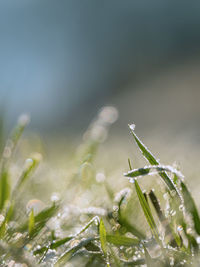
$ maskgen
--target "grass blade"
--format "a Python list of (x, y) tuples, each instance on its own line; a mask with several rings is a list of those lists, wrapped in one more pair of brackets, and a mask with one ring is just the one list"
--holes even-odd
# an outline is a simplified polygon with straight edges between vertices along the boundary
[[(155, 157), (141, 141), (137, 136), (134, 131), (134, 127), (131, 125), (129, 125), (129, 127), (134, 138), (143, 155), (151, 165), (158, 165), (160, 164), (158, 160)], [(180, 198), (180, 194), (174, 183), (170, 177), (164, 172), (160, 172), (159, 174), (166, 184), (170, 190), (174, 190)]]
[[(34, 221), (35, 225), (34, 229), (32, 233), (32, 237), (34, 236), (44, 227), (48, 220), (52, 218), (58, 210), (60, 205), (53, 203), (53, 205), (47, 208), (46, 208), (39, 213), (34, 217)], [(29, 220), (22, 225), (22, 226), (14, 230), (21, 232), (28, 231), (29, 225)]]
[(100, 239), (101, 247), (105, 257), (107, 256), (107, 244), (106, 235), (106, 231), (103, 220), (101, 218), (99, 226), (99, 231)]
[(26, 160), (24, 169), (18, 181), (15, 190), (14, 188), (14, 192), (13, 194), (18, 192), (18, 191), (27, 180), (29, 177), (37, 167), (39, 163), (41, 160), (41, 155), (38, 153), (34, 153), (34, 155), (30, 158)]
[(0, 181), (0, 211), (2, 211), (7, 200), (9, 200), (10, 196), (10, 184), (8, 171), (5, 169), (3, 169), (1, 174)]
[(29, 216), (29, 223), (28, 227), (29, 231), (29, 235), (31, 238), (34, 232), (35, 222), (34, 216), (34, 212), (33, 209), (32, 209)]
[(192, 217), (194, 225), (194, 227), (198, 235), (200, 235), (200, 220), (197, 208), (195, 204), (194, 200), (191, 195), (189, 191), (183, 181), (181, 183), (182, 192), (184, 200), (184, 203), (186, 210)]
[(170, 225), (162, 210), (159, 202), (153, 190), (151, 190), (149, 194), (149, 197), (154, 207), (158, 217), (163, 226), (165, 230), (165, 237), (169, 237), (170, 241), (170, 245), (173, 247), (178, 246), (176, 245), (180, 246), (180, 242), (178, 237), (177, 239), (177, 235), (175, 234), (170, 226)]
[(147, 221), (154, 236), (157, 242), (157, 243), (161, 245), (161, 240), (160, 242), (159, 235), (157, 229), (156, 224), (155, 222), (149, 206), (143, 194), (137, 181), (136, 179), (135, 181), (135, 187), (139, 200), (140, 203), (142, 208)]
[[(50, 244), (49, 248), (51, 249), (55, 249), (63, 245), (74, 238), (72, 235), (71, 237), (67, 237), (60, 239), (56, 241), (54, 241)], [(40, 254), (44, 252), (45, 251), (47, 247), (45, 246), (41, 248), (34, 251), (34, 255)]]

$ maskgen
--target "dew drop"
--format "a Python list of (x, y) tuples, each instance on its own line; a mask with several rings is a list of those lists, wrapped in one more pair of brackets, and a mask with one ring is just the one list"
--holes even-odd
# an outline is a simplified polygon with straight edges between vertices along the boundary
[(129, 127), (133, 132), (135, 129), (135, 124), (130, 124)]

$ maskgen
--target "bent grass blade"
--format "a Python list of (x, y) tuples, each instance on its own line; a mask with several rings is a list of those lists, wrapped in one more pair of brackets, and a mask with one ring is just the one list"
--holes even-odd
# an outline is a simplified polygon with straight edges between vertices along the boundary
[[(134, 131), (133, 127), (130, 124), (129, 127), (134, 138), (143, 155), (151, 165), (158, 165), (160, 164), (158, 160), (155, 157), (141, 141), (137, 136)], [(166, 184), (170, 190), (174, 190), (178, 196), (180, 199), (181, 197), (181, 196), (177, 188), (171, 178), (164, 172), (159, 172), (159, 174)]]
[(137, 195), (138, 195), (139, 201), (143, 210), (144, 214), (152, 232), (158, 244), (162, 247), (161, 241), (159, 237), (158, 231), (152, 214), (149, 206), (143, 194), (137, 181), (136, 179), (135, 181), (135, 187)]

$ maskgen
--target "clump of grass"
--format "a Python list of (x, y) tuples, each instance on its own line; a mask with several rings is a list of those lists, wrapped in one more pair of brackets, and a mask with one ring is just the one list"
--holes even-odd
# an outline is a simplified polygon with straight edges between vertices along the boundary
[[(117, 119), (117, 111), (110, 106), (102, 110), (97, 118), (89, 127), (84, 137), (84, 141), (77, 164), (77, 171), (73, 172), (65, 190), (65, 197), (58, 200), (55, 196), (49, 206), (37, 208), (39, 201), (33, 200), (29, 202), (27, 213), (22, 216), (19, 215), (22, 203), (20, 201), (27, 193), (25, 184), (31, 183), (30, 178), (36, 170), (41, 160), (41, 156), (35, 153), (27, 159), (21, 173), (13, 185), (11, 182), (10, 175), (13, 158), (18, 142), (28, 121), (27, 117), (22, 117), (6, 143), (1, 157), (0, 174), (0, 266), (15, 266), (15, 264), (22, 264), (30, 266), (127, 266), (199, 266), (199, 252), (200, 218), (193, 197), (188, 189), (181, 172), (171, 167), (161, 164), (135, 133), (135, 127), (130, 124), (130, 130), (137, 145), (149, 165), (136, 169), (132, 168), (130, 159), (128, 160), (129, 170), (124, 175), (124, 182), (128, 177), (128, 184), (119, 192), (108, 184), (102, 173), (99, 177), (100, 183), (95, 180), (94, 158), (100, 143), (104, 141), (109, 127)], [(147, 179), (146, 176), (154, 176), (162, 181), (164, 186), (153, 188), (148, 192), (142, 190), (140, 179)], [(140, 206), (146, 225), (142, 230), (139, 224), (138, 227), (132, 218), (137, 217), (141, 210), (134, 210), (136, 204)], [(78, 195), (81, 204), (83, 194), (89, 194), (86, 207), (75, 207), (73, 196)], [(98, 206), (91, 205), (98, 202)], [(97, 189), (94, 193), (94, 184)]]

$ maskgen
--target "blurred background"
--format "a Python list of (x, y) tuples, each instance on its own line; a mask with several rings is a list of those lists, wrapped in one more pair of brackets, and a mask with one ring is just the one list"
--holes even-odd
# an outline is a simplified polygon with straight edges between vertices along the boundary
[[(0, 0), (0, 117), (4, 122), (4, 134), (0, 130), (0, 145), (23, 112), (30, 114), (31, 122), (18, 148), (13, 169), (13, 178), (16, 172), (33, 151), (41, 152), (44, 159), (39, 174), (29, 184), (31, 194), (24, 201), (36, 198), (46, 201), (52, 192), (62, 192), (64, 196), (68, 187), (68, 197), (81, 205), (89, 205), (89, 196), (93, 196), (97, 204), (105, 193), (91, 180), (91, 192), (84, 190), (85, 182), (80, 184), (80, 167), (83, 161), (82, 152), (89, 156), (87, 134), (97, 136), (103, 133), (103, 139), (106, 139), (107, 131), (106, 127), (116, 119), (118, 110), (119, 119), (110, 127), (107, 140), (100, 146), (99, 151), (92, 163), (98, 179), (103, 176), (113, 189), (115, 193), (129, 185), (122, 175), (128, 168), (127, 158), (131, 159), (133, 168), (145, 166), (145, 162), (129, 133), (128, 123), (135, 123), (137, 134), (161, 162), (166, 165), (173, 165), (184, 174), (200, 209), (200, 199), (198, 182), (200, 170), (199, 160), (200, 156), (200, 34), (200, 1), (138, 1), (128, 0), (124, 1), (66, 0), (55, 1), (51, 0)], [(114, 106), (114, 119), (107, 116), (110, 109), (106, 109), (97, 116), (98, 112), (104, 106)], [(73, 197), (79, 185), (84, 196)], [(74, 184), (74, 175), (78, 167), (78, 180)], [(147, 183), (152, 187), (152, 178)], [(107, 126), (102, 128), (102, 121)]]
[(198, 1), (192, 2), (150, 1), (121, 1), (113, 0), (109, 1), (79, 0), (58, 1), (46, 0), (0, 0), (0, 104), (5, 114), (8, 124), (12, 125), (21, 112), (29, 112), (32, 119), (31, 128), (48, 133), (61, 131), (75, 132), (86, 127), (101, 107), (107, 104), (117, 106), (120, 116), (117, 126), (119, 131), (125, 129), (128, 123), (134, 121), (141, 130), (150, 130), (158, 128), (176, 131), (188, 130), (192, 127), (199, 130), (200, 64), (199, 58), (200, 44), (200, 5)]
[[(30, 131), (38, 132), (45, 140), (49, 135), (78, 136), (83, 134), (90, 122), (102, 106), (113, 105), (119, 110), (119, 118), (111, 130), (110, 138), (116, 146), (120, 142), (113, 137), (118, 135), (129, 138), (127, 123), (135, 122), (137, 132), (152, 147), (161, 151), (160, 155), (171, 164), (173, 159), (180, 159), (185, 156), (190, 165), (193, 158), (199, 158), (200, 139), (199, 106), (200, 92), (199, 88), (200, 80), (200, 2), (149, 1), (134, 1), (130, 0), (122, 1), (112, 0), (108, 1), (80, 0), (56, 1), (48, 0), (0, 0), (0, 101), (1, 113), (6, 117), (6, 129), (11, 129), (20, 113), (26, 112), (31, 115)], [(131, 145), (126, 141), (122, 141), (123, 145)], [(114, 149), (114, 154), (119, 156), (118, 152)], [(167, 156), (164, 150), (168, 147)], [(128, 157), (125, 153), (123, 160)]]

